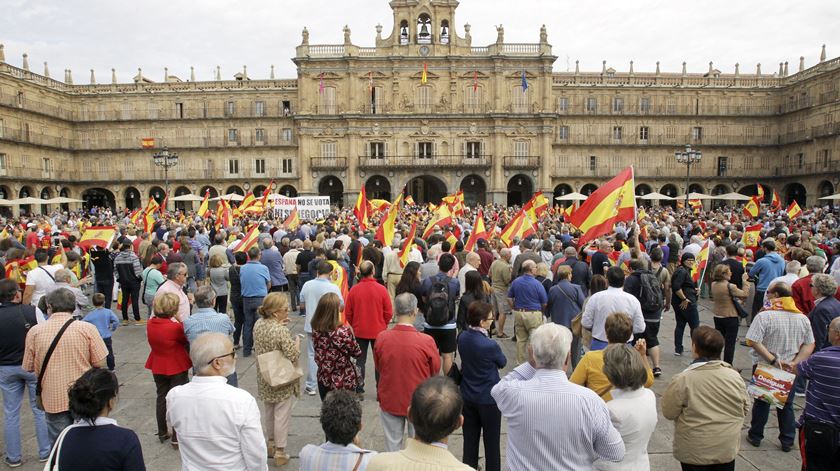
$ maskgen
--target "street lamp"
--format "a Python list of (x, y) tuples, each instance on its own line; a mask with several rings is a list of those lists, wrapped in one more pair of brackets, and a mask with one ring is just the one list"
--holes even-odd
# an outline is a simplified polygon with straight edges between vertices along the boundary
[(678, 163), (686, 165), (685, 195), (685, 208), (689, 208), (689, 195), (690, 173), (691, 165), (697, 163), (699, 164), (702, 159), (702, 153), (697, 150), (693, 150), (689, 144), (686, 144), (683, 152), (677, 151), (674, 154), (675, 158)]
[(165, 175), (165, 194), (169, 196), (169, 185), (168, 172), (169, 168), (176, 166), (178, 163), (179, 158), (176, 152), (170, 153), (166, 147), (153, 155), (154, 163), (156, 166), (163, 167)]

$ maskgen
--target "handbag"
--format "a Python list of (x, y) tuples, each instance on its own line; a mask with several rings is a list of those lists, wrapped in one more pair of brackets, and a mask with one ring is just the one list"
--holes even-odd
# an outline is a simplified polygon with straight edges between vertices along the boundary
[(446, 376), (452, 380), (456, 385), (460, 386), (462, 379), (462, 374), (460, 369), (457, 364), (453, 362), (451, 367), (447, 373)]
[(41, 366), (40, 372), (37, 379), (36, 392), (36, 405), (39, 409), (44, 410), (42, 399), (42, 386), (43, 378), (53, 352), (56, 347), (58, 342), (68, 327), (75, 319), (71, 317), (62, 327), (56, 335), (47, 351)]
[(293, 363), (278, 350), (274, 350), (257, 356), (257, 362), (260, 373), (263, 379), (269, 386), (274, 387), (284, 386), (299, 380), (303, 375), (302, 369), (297, 363)]
[(570, 296), (558, 285), (558, 289), (570, 302), (580, 311), (577, 315), (573, 317), (571, 324), (571, 329), (570, 329), (574, 336), (581, 337), (583, 329), (582, 326), (582, 309), (574, 299)]
[(749, 314), (741, 303), (736, 300), (732, 293), (732, 285), (727, 283), (728, 292), (733, 304), (739, 318), (743, 319), (748, 318)]

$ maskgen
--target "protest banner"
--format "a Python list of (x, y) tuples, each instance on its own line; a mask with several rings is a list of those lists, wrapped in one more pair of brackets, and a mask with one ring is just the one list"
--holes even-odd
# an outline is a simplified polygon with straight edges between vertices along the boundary
[(296, 207), (298, 211), (298, 216), (301, 221), (318, 221), (326, 219), (331, 212), (329, 196), (312, 196), (310, 197), (300, 197), (294, 198), (280, 197), (274, 200), (273, 205), (273, 214), (275, 219), (285, 220)]
[(762, 363), (757, 366), (747, 390), (751, 397), (759, 399), (779, 409), (783, 408), (792, 390), (795, 375), (780, 369)]

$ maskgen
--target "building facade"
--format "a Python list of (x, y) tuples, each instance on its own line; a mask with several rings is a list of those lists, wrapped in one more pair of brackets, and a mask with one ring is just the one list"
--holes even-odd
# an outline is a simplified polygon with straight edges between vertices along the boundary
[(469, 202), (523, 203), (537, 190), (558, 196), (574, 191), (587, 193), (628, 165), (635, 165), (637, 195), (656, 191), (673, 196), (684, 193), (685, 166), (677, 163), (673, 153), (688, 144), (704, 153), (702, 162), (693, 166), (690, 192), (754, 194), (757, 181), (778, 192), (784, 201), (814, 206), (818, 198), (840, 191), (840, 58), (826, 60), (824, 46), (819, 64), (790, 73), (786, 62), (773, 74), (762, 73), (761, 67), (723, 74), (710, 63), (706, 74), (659, 72), (634, 72), (632, 61), (619, 72), (605, 63), (600, 72), (557, 72), (545, 27), (540, 29), (537, 43), (506, 43), (502, 26), (497, 27), (496, 43), (474, 47), (467, 23), (462, 37), (455, 32), (457, 0), (392, 0), (393, 22), (389, 32), (377, 25), (374, 47), (356, 46), (346, 26), (343, 44), (311, 44), (306, 27), (293, 59), (298, 71), (296, 79), (263, 79), (251, 79), (244, 68), (231, 80), (196, 81), (180, 79), (165, 71), (163, 80), (155, 83), (140, 70), (130, 83), (120, 83), (114, 72), (106, 83), (97, 83), (93, 70), (88, 84), (74, 84), (70, 70), (61, 81), (31, 71), (25, 54), (20, 68), (9, 64), (0, 45), (0, 198), (65, 196), (119, 208), (137, 208), (150, 197), (163, 199), (164, 171), (153, 164), (154, 149), (142, 148), (143, 139), (154, 138), (155, 146), (179, 153), (179, 164), (168, 172), (172, 196), (260, 192), (271, 179), (284, 195), (329, 195), (336, 204), (352, 204), (363, 185), (371, 198), (391, 199), (405, 187), (417, 202), (434, 201), (461, 188)]

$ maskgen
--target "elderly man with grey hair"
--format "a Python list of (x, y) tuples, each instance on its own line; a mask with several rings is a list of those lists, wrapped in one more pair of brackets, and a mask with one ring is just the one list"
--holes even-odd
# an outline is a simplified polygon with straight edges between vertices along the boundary
[[(800, 261), (792, 260), (785, 263), (785, 274), (777, 277), (771, 280), (768, 289), (778, 283), (784, 283), (791, 286), (797, 281), (799, 280), (799, 273), (802, 267)], [(765, 291), (764, 299), (764, 303), (767, 304), (767, 294)]]
[(815, 305), (814, 303), (815, 299), (812, 293), (811, 286), (811, 280), (815, 274), (824, 273), (826, 261), (822, 256), (813, 255), (806, 258), (806, 268), (809, 274), (799, 279), (792, 283), (792, 296), (797, 307), (802, 313), (808, 314), (814, 309)]
[[(208, 332), (220, 333), (227, 336), (231, 336), (235, 329), (228, 315), (217, 312), (214, 308), (216, 297), (215, 291), (209, 285), (203, 285), (198, 288), (195, 294), (196, 310), (192, 315), (183, 321), (184, 332), (187, 339), (191, 344), (201, 335)], [(233, 372), (228, 378), (228, 384), (238, 387), (238, 382), (236, 372)], [(193, 366), (197, 369), (197, 365)]]
[(815, 351), (818, 351), (825, 347), (830, 346), (828, 338), (828, 327), (835, 318), (840, 317), (840, 302), (837, 298), (838, 293), (837, 284), (832, 276), (820, 273), (813, 275), (811, 282), (811, 287), (812, 295), (815, 299), (814, 308), (808, 315), (810, 319), (815, 340)]
[(183, 470), (225, 469), (255, 471), (267, 471), (267, 445), (262, 429), (259, 408), (254, 397), (246, 391), (226, 384), (225, 377), (235, 372), (235, 350), (228, 336), (218, 333), (204, 333), (190, 344), (190, 357), (197, 370), (190, 383), (172, 388), (166, 396), (167, 410), (167, 421), (177, 433)]
[(461, 268), (458, 273), (458, 278), (460, 285), (460, 295), (463, 296), (465, 291), (466, 283), (466, 274), (471, 271), (477, 271), (481, 262), (481, 258), (477, 252), (467, 252), (465, 259), (466, 263)]
[(532, 260), (526, 260), (522, 265), (523, 274), (512, 282), (508, 291), (508, 296), (514, 315), (514, 330), (517, 346), (517, 353), (516, 358), (518, 364), (526, 361), (526, 345), (532, 332), (544, 322), (543, 313), (548, 301), (548, 297), (544, 287), (539, 281), (535, 279), (536, 263)]
[[(572, 334), (565, 326), (549, 323), (539, 327), (532, 333), (528, 347), (528, 361), (518, 366), (492, 388), (491, 393), (499, 409), (508, 422), (508, 437), (506, 463), (508, 469), (591, 469), (595, 460), (618, 462), (624, 457), (625, 447), (620, 434), (611, 423), (610, 414), (605, 402), (593, 391), (570, 382), (564, 370), (569, 366)], [(566, 424), (567, 429), (561, 435), (555, 432), (558, 423)]]
[[(90, 306), (90, 301), (83, 293), (80, 288), (73, 286), (73, 277), (71, 271), (66, 269), (60, 269), (54, 274), (55, 282), (55, 289), (64, 288), (70, 291), (75, 296), (76, 302), (76, 307), (72, 314), (76, 319), (81, 319), (82, 315), (84, 309)], [(46, 312), (46, 301), (43, 297), (39, 302), (38, 308), (43, 312)], [(136, 325), (142, 325), (146, 322), (136, 321)]]
[(160, 285), (155, 297), (159, 296), (165, 293), (171, 293), (176, 295), (179, 299), (179, 307), (177, 315), (178, 320), (182, 322), (190, 316), (191, 308), (191, 299), (195, 299), (192, 293), (188, 295), (184, 293), (184, 285), (186, 284), (188, 276), (188, 270), (186, 264), (179, 262), (168, 264), (167, 275), (167, 281)]
[(421, 383), (427, 379), (438, 374), (441, 364), (438, 348), (433, 338), (417, 331), (414, 325), (417, 313), (417, 299), (412, 293), (403, 293), (395, 297), (396, 324), (392, 329), (383, 331), (377, 335), (374, 346), (374, 360), (376, 369), (380, 375), (377, 385), (377, 392), (385, 437), (385, 449), (390, 452), (401, 450), (406, 432), (412, 438), (414, 434), (412, 426), (407, 420), (408, 409), (413, 391)]

